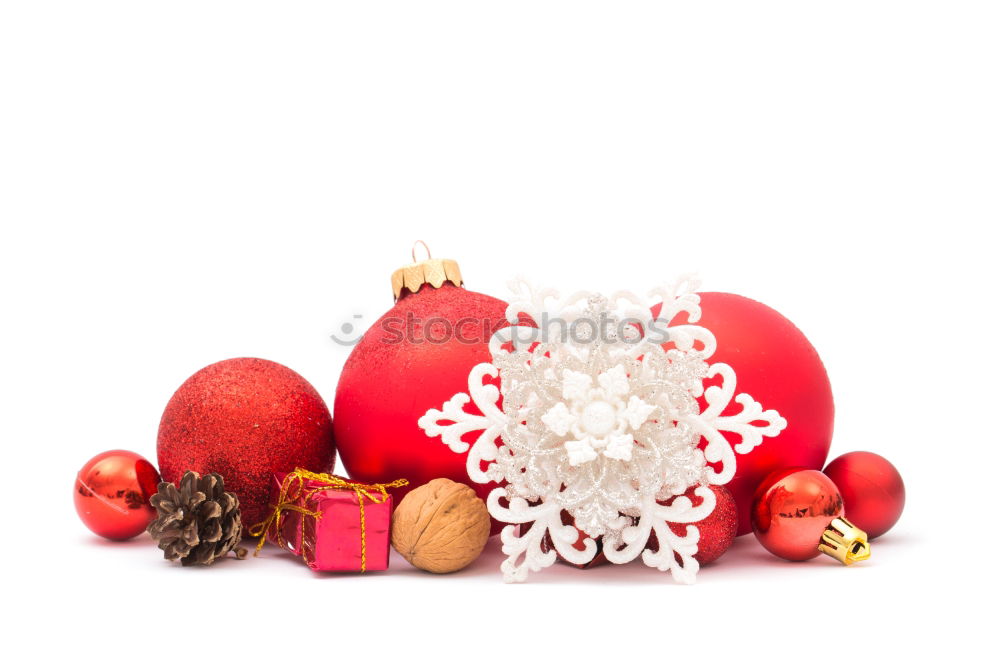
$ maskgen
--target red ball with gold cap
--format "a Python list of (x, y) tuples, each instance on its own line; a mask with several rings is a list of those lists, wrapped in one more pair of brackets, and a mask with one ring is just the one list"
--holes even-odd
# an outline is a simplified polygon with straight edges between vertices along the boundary
[(340, 376), (334, 404), (334, 430), (340, 457), (350, 477), (363, 482), (382, 482), (388, 479), (407, 478), (410, 486), (392, 491), (397, 504), (408, 491), (440, 477), (471, 485), (484, 500), (491, 487), (472, 483), (466, 471), (466, 459), (420, 429), (416, 421), (430, 408), (437, 407), (457, 393), (468, 391), (468, 374), (475, 365), (490, 361), (488, 342), (494, 331), (506, 325), (504, 301), (466, 289), (456, 261), (431, 258), (428, 250), (428, 258), (399, 268), (391, 276), (395, 305), (368, 329), (353, 349)]
[(801, 468), (774, 471), (765, 478), (754, 494), (751, 515), (753, 531), (759, 542), (773, 554), (790, 561), (805, 561), (823, 553), (847, 565), (867, 559), (871, 555), (867, 535), (845, 517), (843, 499), (837, 487), (829, 477), (819, 471)]

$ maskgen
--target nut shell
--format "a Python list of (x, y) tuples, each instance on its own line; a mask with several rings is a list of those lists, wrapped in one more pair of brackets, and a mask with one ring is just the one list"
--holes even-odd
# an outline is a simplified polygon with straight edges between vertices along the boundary
[(440, 477), (415, 489), (406, 495), (394, 512), (391, 537), (393, 547), (413, 566), (434, 573), (450, 573), (468, 566), (481, 554), (490, 535), (490, 518), (485, 504), (469, 486)]

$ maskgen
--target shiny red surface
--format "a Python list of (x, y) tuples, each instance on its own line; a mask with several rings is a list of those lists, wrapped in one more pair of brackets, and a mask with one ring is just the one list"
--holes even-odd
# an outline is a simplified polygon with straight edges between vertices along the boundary
[(243, 524), (250, 527), (267, 516), (273, 477), (282, 478), (298, 466), (320, 474), (331, 471), (335, 455), (332, 420), (329, 410), (316, 390), (299, 374), (280, 364), (257, 358), (236, 358), (212, 364), (192, 375), (172, 396), (162, 415), (157, 442), (158, 461), (164, 480), (176, 483), (187, 470), (194, 470), (200, 474), (219, 473), (224, 479), (226, 490), (236, 494), (240, 502)]
[(153, 465), (139, 454), (123, 450), (113, 450), (99, 454), (87, 462), (78, 473), (74, 486), (74, 504), (79, 517), (89, 529), (100, 536), (114, 540), (128, 539), (142, 533), (156, 516), (156, 511), (148, 501), (155, 492), (160, 476)]
[[(831, 386), (822, 361), (810, 342), (792, 322), (770, 307), (745, 297), (729, 293), (703, 292), (701, 296), (702, 316), (698, 323), (712, 331), (717, 341), (717, 350), (708, 361), (727, 363), (734, 368), (737, 378), (736, 393), (747, 393), (767, 409), (776, 409), (789, 423), (777, 437), (768, 437), (748, 454), (737, 455), (737, 470), (735, 476), (727, 485), (737, 504), (739, 521), (738, 535), (751, 531), (750, 514), (753, 493), (765, 476), (773, 471), (794, 467), (821, 469), (825, 463), (833, 435), (834, 405)], [(734, 443), (739, 438), (726, 434)]]
[[(409, 487), (392, 491), (397, 504), (408, 491), (441, 476), (470, 485), (484, 500), (491, 487), (472, 483), (466, 471), (466, 456), (454, 452), (437, 437), (431, 438), (417, 425), (417, 421), (428, 409), (440, 407), (456, 393), (467, 392), (469, 371), (478, 363), (489, 362), (488, 335), (481, 335), (484, 325), (489, 329), (504, 325), (506, 302), (446, 283), (436, 289), (426, 284), (414, 294), (406, 292), (388, 312), (368, 330), (353, 350), (341, 373), (334, 405), (334, 429), (339, 452), (349, 476), (362, 482), (386, 482), (401, 478), (409, 480)], [(385, 329), (409, 317), (414, 321), (426, 322), (438, 318), (429, 328), (430, 338), (440, 340), (446, 336), (446, 328), (462, 319), (463, 338), (478, 340), (473, 343), (463, 342), (453, 335), (443, 343), (431, 343), (421, 337), (392, 342)], [(475, 413), (475, 407), (470, 403), (465, 410)], [(500, 530), (494, 522), (494, 534)]]
[(793, 469), (774, 472), (763, 481), (753, 497), (752, 525), (755, 536), (764, 547), (775, 555), (794, 561), (807, 560), (820, 554), (818, 547), (823, 533), (829, 526), (833, 519), (844, 515), (844, 504), (836, 485), (820, 471), (805, 469)]
[(867, 533), (869, 541), (889, 531), (901, 516), (905, 502), (905, 487), (901, 476), (898, 471), (888, 460), (874, 453), (859, 451), (845, 454), (831, 461), (823, 472), (838, 486), (843, 498), (846, 514), (850, 521)]

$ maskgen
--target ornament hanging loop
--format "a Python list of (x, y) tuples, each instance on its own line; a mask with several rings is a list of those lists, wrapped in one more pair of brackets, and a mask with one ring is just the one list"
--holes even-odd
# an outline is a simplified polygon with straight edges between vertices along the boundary
[(422, 240), (415, 241), (411, 250), (411, 255), (413, 263), (419, 263), (416, 254), (418, 246), (423, 246), (425, 252), (426, 252), (427, 257), (422, 261), (426, 261), (432, 259), (432, 255), (427, 244)]
[[(391, 279), (394, 297), (395, 301), (407, 293), (415, 293), (426, 283), (436, 289), (441, 287), (446, 281), (456, 286), (462, 286), (463, 282), (457, 262), (450, 259), (433, 259), (427, 244), (422, 240), (417, 240), (410, 251), (413, 263), (398, 269), (393, 273)], [(427, 255), (425, 259), (417, 260), (417, 246), (422, 246)]]

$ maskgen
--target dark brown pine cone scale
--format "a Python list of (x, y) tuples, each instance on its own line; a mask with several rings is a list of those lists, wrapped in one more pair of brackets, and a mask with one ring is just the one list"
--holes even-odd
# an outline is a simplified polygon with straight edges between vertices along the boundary
[(222, 476), (211, 473), (203, 477), (192, 471), (187, 471), (178, 486), (165, 482), (159, 484), (157, 492), (150, 500), (159, 515), (146, 529), (164, 552), (165, 559), (181, 561), (182, 565), (211, 564), (234, 549), (239, 560), (246, 556), (246, 550), (237, 546), (243, 533), (238, 499), (234, 493), (225, 492)]

